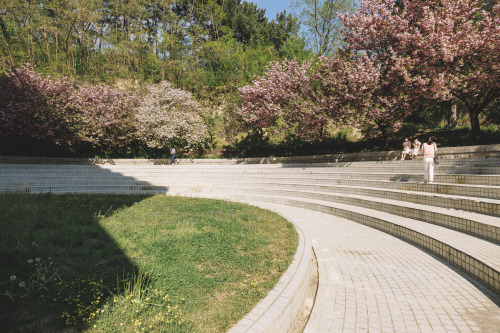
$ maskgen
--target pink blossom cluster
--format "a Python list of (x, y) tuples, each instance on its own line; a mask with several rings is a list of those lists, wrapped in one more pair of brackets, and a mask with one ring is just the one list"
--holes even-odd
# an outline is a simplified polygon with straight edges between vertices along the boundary
[(0, 82), (3, 95), (0, 104), (0, 137), (25, 137), (52, 141), (57, 144), (69, 146), (84, 143), (90, 143), (95, 147), (106, 150), (117, 150), (123, 149), (135, 139), (135, 109), (139, 101), (138, 97), (112, 88), (106, 85), (87, 87), (80, 87), (72, 80), (66, 77), (56, 78), (42, 75), (28, 65), (21, 68), (13, 68), (8, 76), (3, 77)]
[(320, 135), (320, 130), (326, 126), (328, 118), (324, 113), (320, 98), (316, 93), (315, 81), (312, 74), (314, 65), (312, 61), (300, 64), (295, 60), (286, 60), (281, 63), (276, 62), (267, 67), (264, 76), (255, 78), (252, 85), (245, 86), (240, 89), (242, 105), (238, 110), (236, 116), (246, 129), (263, 128), (272, 133), (292, 133), (307, 140), (313, 140)]
[(81, 141), (90, 143), (95, 147), (104, 147), (110, 150), (125, 150), (136, 138), (136, 124), (135, 111), (140, 101), (139, 96), (113, 88), (107, 85), (102, 84), (97, 86), (79, 87), (78, 92), (73, 95), (70, 101), (70, 107), (78, 110), (80, 121), (77, 130), (77, 134)]
[(2, 95), (0, 99), (0, 136), (7, 137), (27, 137), (51, 140), (59, 144), (66, 144), (74, 142), (75, 138), (71, 129), (75, 126), (75, 111), (67, 107), (74, 90), (74, 81), (63, 77), (54, 79), (49, 76), (44, 77), (29, 66), (18, 69), (14, 67), (9, 75), (1, 78), (0, 83)]
[(176, 139), (183, 140), (189, 144), (201, 143), (207, 135), (208, 129), (203, 118), (205, 111), (193, 98), (190, 93), (173, 87), (169, 82), (149, 86), (148, 94), (144, 96), (122, 91), (103, 84), (99, 85), (79, 86), (72, 80), (64, 77), (54, 78), (42, 75), (28, 65), (18, 69), (14, 67), (9, 75), (1, 78), (0, 87), (3, 94), (0, 104), (0, 137), (25, 137), (52, 141), (60, 145), (89, 145), (97, 151), (107, 151), (122, 152), (127, 150), (133, 142), (145, 142), (148, 146), (160, 148), (166, 146)]

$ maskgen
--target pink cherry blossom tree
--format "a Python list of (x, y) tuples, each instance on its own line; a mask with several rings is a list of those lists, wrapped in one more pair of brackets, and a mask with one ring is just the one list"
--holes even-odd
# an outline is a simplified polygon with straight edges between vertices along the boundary
[(329, 122), (341, 126), (347, 124), (357, 124), (370, 121), (374, 121), (383, 134), (385, 142), (391, 129), (407, 116), (410, 110), (407, 95), (403, 95), (391, 88), (391, 80), (398, 81), (396, 74), (388, 74), (382, 70), (382, 66), (367, 56), (352, 55), (347, 52), (333, 56), (326, 57), (300, 64), (295, 60), (286, 60), (281, 63), (274, 63), (269, 66), (262, 77), (256, 77), (251, 85), (240, 88), (241, 105), (237, 113), (239, 122), (243, 125), (241, 130), (262, 130), (270, 134), (281, 134), (290, 133), (307, 141), (318, 141), (324, 138), (324, 129)]
[(399, 86), (401, 80), (396, 73), (386, 70), (385, 63), (373, 61), (369, 56), (362, 56), (343, 52), (335, 56), (323, 58), (320, 65), (314, 75), (317, 81), (321, 83), (321, 93), (325, 97), (321, 99), (322, 108), (332, 119), (341, 120), (340, 124), (350, 123), (356, 125), (374, 123), (381, 132), (384, 144), (387, 143), (389, 133), (398, 127), (400, 123), (411, 111), (410, 105), (411, 101), (410, 95)]
[(54, 78), (40, 74), (28, 65), (20, 68), (13, 68), (9, 74), (1, 78), (0, 84), (3, 94), (0, 100), (0, 136), (14, 138), (28, 138), (51, 141), (61, 146), (69, 146), (78, 147), (89, 143), (95, 153), (108, 152), (124, 152), (136, 138), (135, 117), (135, 109), (138, 103), (138, 97), (130, 93), (123, 92), (106, 85), (84, 87), (80, 87), (72, 80), (66, 77)]
[(93, 86), (80, 86), (70, 98), (70, 109), (77, 110), (79, 120), (76, 133), (80, 142), (83, 142), (91, 145), (95, 151), (119, 153), (127, 152), (133, 142), (137, 139), (136, 122), (135, 112), (139, 104), (139, 96), (136, 94), (119, 90), (108, 85), (101, 84)]
[(322, 96), (318, 92), (317, 87), (318, 83), (313, 75), (315, 64), (311, 61), (300, 64), (295, 60), (286, 60), (280, 63), (276, 62), (268, 66), (263, 76), (254, 78), (253, 83), (240, 88), (241, 103), (235, 114), (236, 122), (240, 124), (243, 131), (254, 130), (262, 131), (268, 134), (291, 134), (307, 141), (315, 141), (321, 139), (325, 127), (330, 119), (330, 115), (325, 112), (325, 106), (321, 102)]
[(60, 145), (68, 145), (76, 142), (75, 132), (77, 115), (77, 111), (69, 107), (70, 101), (74, 92), (74, 82), (67, 77), (55, 78), (42, 75), (33, 69), (29, 64), (20, 68), (12, 68), (8, 74), (0, 78), (0, 84), (2, 95), (0, 99), (0, 137), (23, 138), (29, 138), (52, 141)]
[(137, 110), (137, 125), (139, 138), (145, 141), (149, 147), (162, 148), (170, 145), (174, 143), (183, 142), (189, 145), (194, 145), (199, 144), (204, 141), (208, 134), (208, 129), (202, 117), (205, 112), (198, 102), (195, 101), (190, 93), (181, 89), (175, 89), (171, 83), (164, 81), (156, 85), (152, 85), (148, 88), (149, 92), (141, 101), (140, 105)]
[(390, 94), (411, 97), (407, 101), (418, 94), (441, 100), (448, 100), (453, 96), (462, 101), (469, 113), (472, 133), (476, 137), (480, 132), (479, 115), (490, 103), (499, 97), (500, 89), (500, 6), (497, 1), (469, 0), (421, 0), (417, 1), (405, 0), (361, 0), (359, 10), (351, 16), (340, 15), (346, 27), (346, 52), (357, 53), (361, 52), (382, 69), (381, 88), (391, 90)]

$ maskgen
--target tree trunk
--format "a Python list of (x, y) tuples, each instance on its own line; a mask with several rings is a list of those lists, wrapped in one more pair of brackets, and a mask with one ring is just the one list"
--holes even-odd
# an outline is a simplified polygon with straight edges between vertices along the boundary
[(477, 95), (474, 99), (468, 99), (466, 94), (455, 94), (456, 97), (461, 100), (465, 107), (468, 111), (470, 120), (471, 128), (471, 134), (473, 139), (478, 139), (481, 133), (479, 118), (479, 116), (486, 108), (489, 104), (497, 98), (498, 94), (498, 90), (494, 87), (490, 89), (483, 89), (482, 94)]
[(480, 125), (479, 120), (479, 114), (481, 113), (474, 109), (470, 109), (469, 112), (471, 128), (471, 134), (473, 139), (478, 139), (481, 133)]
[(448, 126), (455, 128), (457, 125), (458, 118), (457, 109), (457, 101), (455, 97), (452, 97), (451, 101), (450, 99), (451, 105), (451, 106), (448, 119)]
[(387, 127), (385, 126), (380, 126), (379, 124), (379, 128), (382, 134), (382, 147), (387, 147), (388, 143), (388, 134)]

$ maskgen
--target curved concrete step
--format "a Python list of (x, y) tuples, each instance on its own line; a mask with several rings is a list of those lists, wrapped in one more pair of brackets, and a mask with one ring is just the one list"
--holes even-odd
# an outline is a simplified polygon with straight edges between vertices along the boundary
[(276, 195), (270, 196), (238, 194), (234, 197), (289, 205), (318, 211), (342, 217), (383, 231), (417, 245), (443, 258), (466, 272), (494, 290), (496, 293), (500, 293), (500, 245), (457, 231), (421, 221), (371, 209), (338, 203), (303, 198), (299, 199)]
[[(303, 232), (297, 224), (297, 218), (288, 219), (296, 226), (299, 237), (299, 243), (293, 261), (271, 292), (263, 299), (242, 319), (227, 332), (230, 333), (259, 332), (274, 333), (284, 333), (289, 332), (301, 310), (307, 295), (311, 273), (312, 259), (312, 245), (310, 235)], [(246, 203), (259, 206), (258, 202), (246, 202)]]
[[(157, 174), (148, 174), (132, 173), (128, 175), (118, 174), (98, 173), (94, 171), (88, 174), (69, 173), (57, 174), (48, 173), (25, 175), (3, 175), (0, 179), (0, 186), (26, 188), (32, 186), (57, 186), (63, 184), (74, 184), (127, 185), (148, 185), (155, 186), (176, 185), (177, 183), (190, 184), (202, 182), (206, 183), (213, 182), (222, 183), (253, 182), (251, 183), (278, 181), (288, 184), (301, 181), (307, 184), (321, 184), (325, 186), (338, 186), (340, 191), (342, 187), (357, 188), (377, 188), (396, 191), (437, 193), (454, 195), (463, 197), (467, 196), (500, 199), (500, 186), (488, 185), (475, 185), (460, 183), (443, 183), (425, 184), (414, 182), (397, 182), (385, 180), (361, 179), (351, 179), (344, 176), (340, 178), (336, 175), (322, 178), (311, 175), (269, 176), (238, 174), (228, 174), (222, 179), (217, 175), (196, 174), (172, 175), (163, 173)], [(491, 214), (495, 214), (495, 208), (490, 205)]]
[(161, 186), (143, 185), (79, 185), (81, 186), (68, 184), (69, 185), (43, 186), (15, 187), (16, 188), (0, 186), (0, 192), (15, 192), (38, 193), (52, 193), (56, 194), (71, 193), (92, 193), (97, 194), (102, 193), (107, 194), (162, 194), (169, 191), (168, 187)]
[[(145, 168), (149, 170), (164, 170), (169, 169), (173, 171), (180, 168), (187, 170), (203, 172), (203, 171), (220, 170), (221, 167), (230, 170), (281, 170), (285, 172), (300, 169), (308, 169), (314, 171), (329, 170), (357, 172), (369, 171), (374, 172), (395, 172), (403, 170), (407, 172), (415, 173), (422, 172), (423, 168), (422, 160), (419, 161), (391, 161), (369, 162), (344, 162), (320, 164), (253, 164), (221, 165), (199, 164), (195, 165), (181, 164), (176, 166), (148, 163), (150, 164), (90, 164), (86, 165), (70, 164), (0, 164), (0, 172), (16, 169), (20, 171), (36, 168), (40, 170), (64, 169), (69, 170), (85, 170), (96, 168), (111, 170), (117, 172), (136, 170), (139, 168)], [(443, 160), (440, 164), (435, 166), (436, 172), (460, 174), (500, 174), (500, 160), (477, 159), (473, 161), (469, 160)]]
[(247, 186), (261, 186), (265, 188), (278, 188), (292, 190), (308, 190), (313, 191), (363, 195), (373, 197), (398, 200), (404, 202), (420, 204), (459, 210), (464, 210), (489, 215), (500, 216), (500, 200), (495, 199), (467, 196), (462, 196), (443, 194), (438, 194), (430, 192), (420, 192), (379, 188), (375, 188), (356, 186), (328, 185), (308, 184), (303, 182), (289, 183), (264, 182), (262, 183), (248, 183)]
[[(296, 178), (277, 178), (284, 181), (282, 186), (297, 184), (297, 186), (320, 186), (342, 189), (343, 188), (366, 188), (375, 191), (384, 191), (398, 193), (397, 191), (401, 191), (401, 193), (421, 193), (431, 195), (437, 195), (448, 196), (492, 199), (496, 200), (500, 198), (500, 186), (471, 185), (434, 183), (430, 184), (420, 183), (406, 183), (386, 181), (332, 179), (328, 178), (318, 179), (305, 179), (299, 178), (291, 183), (288, 182)], [(264, 179), (248, 179), (242, 176), (234, 179), (228, 176), (221, 179), (215, 179), (194, 177), (176, 179), (156, 180), (155, 185), (165, 185), (167, 183), (173, 187), (178, 186), (188, 186), (197, 187), (202, 186), (232, 184), (236, 186), (252, 184), (271, 184), (273, 179), (266, 180)], [(489, 208), (494, 213), (496, 209), (494, 205)], [(149, 179), (150, 182), (154, 182), (154, 179)], [(496, 203), (492, 200), (491, 204)], [(281, 184), (276, 182), (273, 184)]]
[(269, 182), (250, 182), (246, 180), (245, 181), (225, 182), (222, 181), (217, 183), (205, 181), (174, 183), (169, 183), (169, 191), (193, 191), (198, 192), (206, 190), (217, 190), (217, 188), (232, 189), (236, 190), (239, 188), (256, 188), (290, 190), (316, 191), (320, 192), (349, 194), (370, 196), (370, 197), (396, 200), (404, 202), (413, 203), (458, 210), (462, 210), (496, 216), (500, 216), (500, 200), (495, 199), (467, 196), (462, 196), (443, 194), (438, 194), (430, 192), (420, 192), (379, 188), (373, 188), (357, 186), (327, 185), (285, 182), (281, 183)]
[[(277, 171), (271, 172), (262, 171), (250, 172), (239, 172), (223, 170), (228, 176), (242, 178), (254, 181), (289, 180), (300, 179), (314, 181), (321, 181), (328, 179), (366, 180), (379, 181), (412, 182), (423, 182), (423, 173), (415, 174), (370, 173), (350, 172), (315, 172), (306, 170), (302, 170), (295, 172), (281, 172)], [(90, 181), (112, 179), (118, 179), (121, 177), (129, 177), (153, 180), (159, 180), (174, 176), (181, 178), (189, 178), (193, 177), (193, 172), (187, 171), (172, 173), (164, 170), (146, 171), (137, 170), (126, 173), (110, 172), (106, 170), (88, 170), (85, 172), (75, 172), (67, 170), (54, 170), (50, 171), (30, 170), (31, 171), (20, 172), (14, 171), (10, 173), (3, 173), (0, 182), (4, 182), (8, 180), (23, 181), (35, 181), (39, 179), (55, 180), (62, 179), (66, 180), (75, 179), (87, 179)], [(435, 183), (449, 183), (479, 185), (500, 185), (500, 175), (459, 175), (435, 174)], [(197, 172), (195, 177), (206, 179), (220, 179), (220, 170), (217, 172), (213, 171), (209, 172)]]
[[(230, 197), (234, 194), (244, 193), (285, 196), (292, 197), (299, 200), (303, 198), (320, 200), (328, 202), (334, 202), (391, 213), (397, 215), (414, 219), (442, 226), (500, 243), (500, 217), (497, 217), (465, 211), (400, 201), (399, 200), (380, 198), (365, 195), (349, 194), (343, 194), (313, 190), (285, 189), (281, 188), (263, 187), (253, 187), (241, 188), (235, 187), (231, 188), (227, 187), (205, 188), (197, 192), (203, 192), (211, 194), (219, 193), (220, 195), (224, 194)], [(183, 194), (182, 189), (174, 188), (171, 190), (176, 193)]]
[(500, 199), (500, 186), (484, 185), (470, 185), (458, 184), (436, 183), (438, 182), (430, 183), (404, 182), (384, 181), (362, 180), (349, 180), (345, 179), (331, 180), (324, 179), (324, 183), (334, 185), (351, 186), (389, 189), (431, 193), (478, 197), (496, 199)]
[(269, 193), (269, 190), (262, 189), (258, 190), (263, 193), (287, 195), (295, 197), (317, 199), (330, 202), (336, 202), (389, 213), (396, 215), (430, 223), (467, 233), (497, 242), (500, 242), (500, 218), (466, 211), (425, 205), (405, 202), (397, 200), (378, 198), (367, 196), (350, 194), (346, 195), (328, 193), (313, 191), (272, 191), (275, 193)]

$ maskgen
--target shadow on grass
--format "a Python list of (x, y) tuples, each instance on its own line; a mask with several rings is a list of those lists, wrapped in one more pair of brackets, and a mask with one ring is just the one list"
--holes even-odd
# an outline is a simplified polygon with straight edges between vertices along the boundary
[[(84, 321), (103, 304), (117, 286), (118, 279), (132, 278), (139, 270), (117, 245), (107, 232), (101, 228), (99, 222), (103, 217), (108, 216), (121, 209), (129, 207), (145, 199), (149, 195), (71, 195), (0, 193), (0, 286), (0, 332), (55, 332), (80, 330), (84, 325)], [(67, 322), (74, 324), (74, 330), (67, 330)]]

